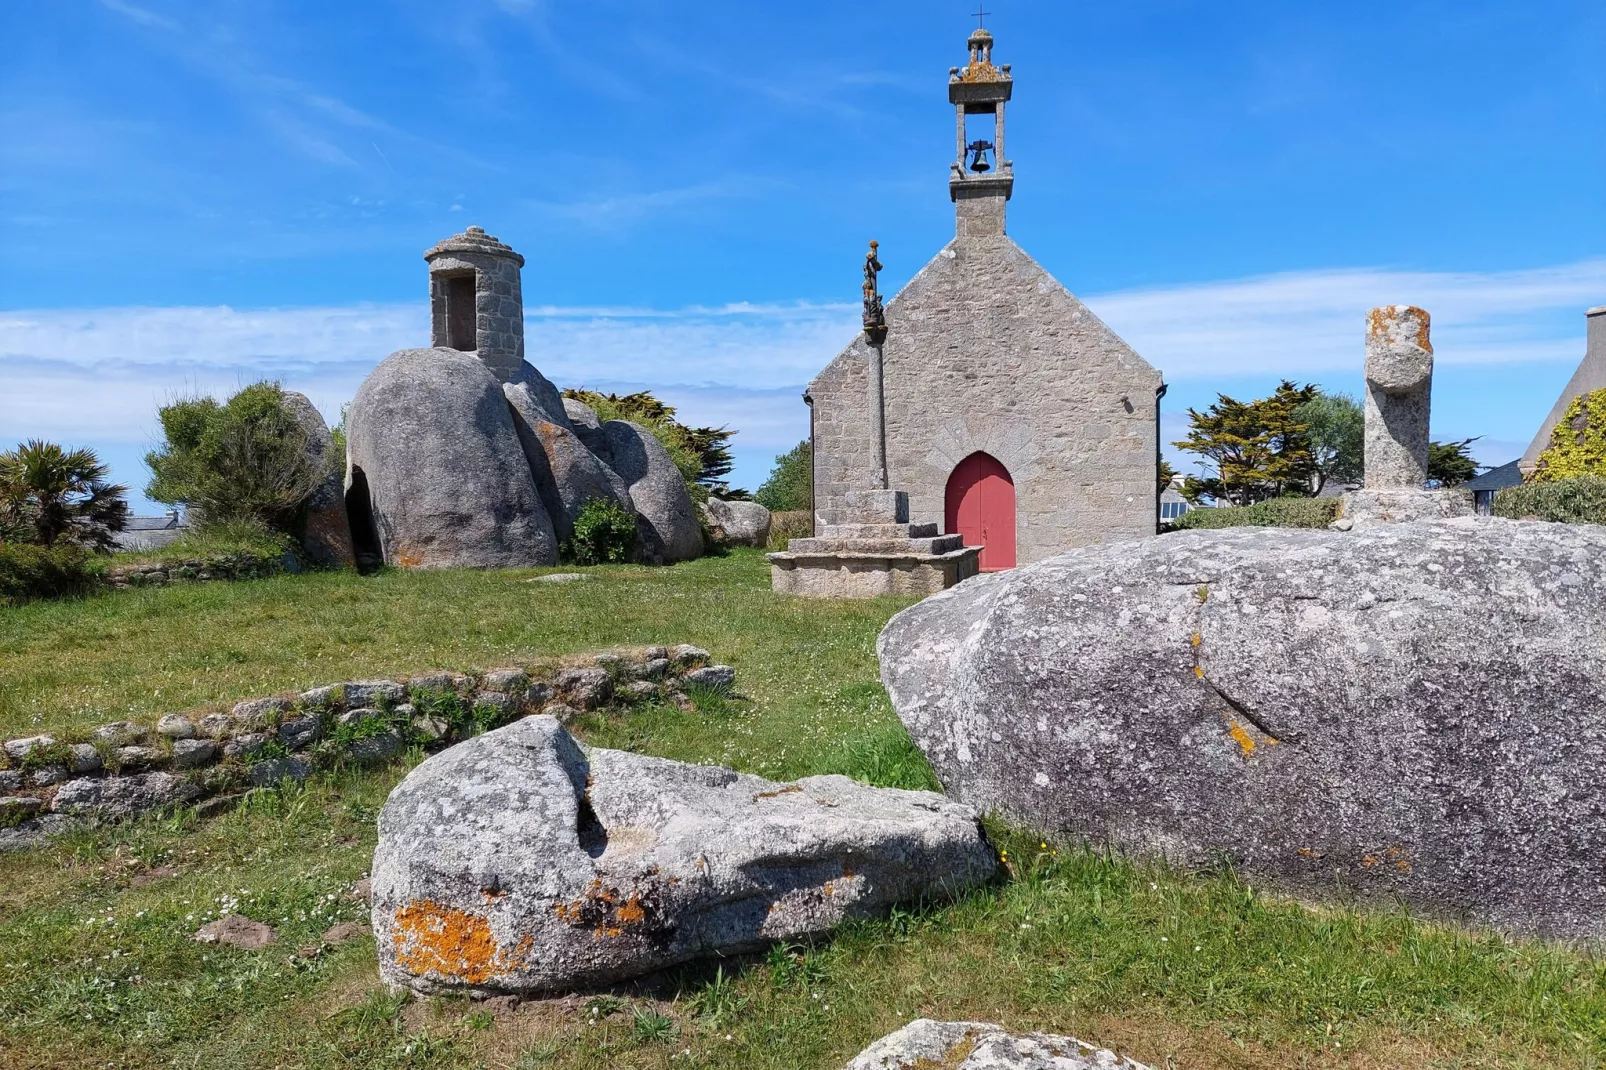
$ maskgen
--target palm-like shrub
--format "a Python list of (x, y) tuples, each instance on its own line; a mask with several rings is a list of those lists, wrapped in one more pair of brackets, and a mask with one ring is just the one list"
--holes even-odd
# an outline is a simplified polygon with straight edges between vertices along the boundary
[(32, 439), (0, 455), (0, 540), (44, 546), (75, 546), (106, 552), (114, 545), (113, 533), (123, 530), (128, 516), (126, 487), (108, 482), (108, 468), (87, 448), (68, 450), (57, 444)]

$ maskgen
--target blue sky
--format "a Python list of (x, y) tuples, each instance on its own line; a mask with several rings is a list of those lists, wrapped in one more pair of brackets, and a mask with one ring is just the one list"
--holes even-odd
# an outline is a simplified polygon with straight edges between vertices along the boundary
[[(738, 483), (757, 485), (774, 455), (807, 433), (801, 386), (852, 336), (863, 243), (879, 238), (890, 294), (950, 238), (948, 67), (962, 62), (974, 2), (754, 4), (530, 0), (304, 3), (60, 0), (0, 6), (0, 374), (0, 443), (38, 435), (97, 447), (138, 491), (160, 401), (186, 390), (225, 391), (267, 375), (308, 393), (330, 416), (388, 351), (426, 340), (424, 248), (474, 222), (524, 252), (529, 358), (560, 385), (656, 389), (690, 419), (738, 428)], [(1476, 451), (1491, 463), (1517, 455), (1583, 354), (1584, 308), (1606, 302), (1606, 5), (1582, 1), (1304, 4), (1129, 1), (1119, 4), (994, 0), (988, 22), (1017, 78), (1008, 149), (1017, 169), (1010, 234), (1168, 375), (1164, 438), (1180, 438), (1184, 410), (1223, 392), (1255, 396), (1283, 376), (1358, 391), (1364, 311), (1377, 303), (1416, 302), (1434, 314), (1436, 436), (1484, 435)]]

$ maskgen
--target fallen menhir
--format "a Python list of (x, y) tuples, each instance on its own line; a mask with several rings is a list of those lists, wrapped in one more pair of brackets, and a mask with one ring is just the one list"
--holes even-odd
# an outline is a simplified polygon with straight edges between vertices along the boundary
[(956, 893), (990, 879), (998, 864), (971, 807), (932, 793), (870, 787), (841, 776), (818, 776), (783, 785), (743, 773), (579, 745), (553, 717), (535, 716), (457, 745), (423, 762), (394, 790), (382, 811), (373, 868), (373, 922), (384, 979), (424, 992), (525, 993), (568, 991), (647, 974), (703, 955), (754, 950), (773, 942), (824, 933), (849, 918), (871, 915), (905, 900)]

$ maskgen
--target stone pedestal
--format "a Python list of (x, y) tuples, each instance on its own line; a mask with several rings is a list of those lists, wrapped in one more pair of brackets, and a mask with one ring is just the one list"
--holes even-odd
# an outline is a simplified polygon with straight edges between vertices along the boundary
[(775, 591), (807, 597), (842, 599), (867, 598), (889, 594), (924, 596), (939, 592), (978, 573), (980, 547), (965, 547), (959, 534), (939, 535), (936, 524), (909, 524), (907, 494), (896, 490), (849, 491), (844, 506), (826, 515), (818, 536), (790, 540), (786, 551), (769, 554)]
[(1338, 516), (1331, 526), (1337, 530), (1347, 530), (1379, 524), (1437, 520), (1474, 515), (1474, 498), (1471, 492), (1461, 488), (1447, 488), (1433, 490), (1395, 488), (1382, 490), (1362, 489), (1347, 492), (1341, 497)]

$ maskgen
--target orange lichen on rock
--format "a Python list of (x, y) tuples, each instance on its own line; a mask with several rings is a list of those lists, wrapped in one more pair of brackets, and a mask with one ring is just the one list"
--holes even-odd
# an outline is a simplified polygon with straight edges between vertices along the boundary
[(487, 918), (422, 899), (399, 907), (395, 913), (393, 939), (397, 964), (416, 975), (434, 974), (473, 985), (482, 984), (516, 967), (519, 954), (505, 955), (496, 941)]
[(1229, 733), (1238, 744), (1245, 758), (1252, 755), (1257, 746), (1256, 742), (1240, 723), (1235, 720), (1229, 723)]

